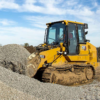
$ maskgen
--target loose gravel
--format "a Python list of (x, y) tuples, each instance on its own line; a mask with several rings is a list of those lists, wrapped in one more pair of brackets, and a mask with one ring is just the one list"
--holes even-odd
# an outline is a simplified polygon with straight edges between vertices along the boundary
[(0, 67), (0, 80), (4, 83), (10, 86), (11, 87), (28, 94), (34, 96), (39, 99), (46, 100), (100, 100), (100, 83), (96, 81), (95, 81), (91, 84), (81, 86), (73, 87), (64, 86), (56, 84), (44, 83), (38, 81), (32, 78), (12, 72), (2, 67)]
[(0, 46), (0, 62), (4, 61), (5, 57), (5, 55), (2, 50), (2, 46)]
[[(37, 98), (33, 96), (26, 93), (24, 93), (16, 89), (10, 87), (2, 82), (0, 81), (0, 100), (40, 100), (40, 99)], [(41, 100), (42, 100), (42, 99)]]
[(20, 45), (16, 44), (10, 44), (6, 45), (2, 47), (0, 47), (0, 65), (6, 68), (11, 70), (20, 74), (25, 74), (25, 69), (27, 61), (27, 59), (30, 54), (25, 48)]
[(22, 64), (26, 64), (26, 60), (27, 58), (30, 54), (25, 48), (20, 45), (16, 44), (9, 44), (2, 47), (3, 54), (4, 53), (6, 58), (4, 58), (8, 61), (21, 62)]

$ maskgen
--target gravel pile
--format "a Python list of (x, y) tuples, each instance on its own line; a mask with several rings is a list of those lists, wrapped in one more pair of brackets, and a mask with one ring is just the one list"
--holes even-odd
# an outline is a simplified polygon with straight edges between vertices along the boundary
[(5, 59), (5, 55), (2, 50), (2, 46), (0, 46), (0, 62), (4, 61)]
[(0, 80), (0, 100), (41, 100), (33, 96), (26, 93), (24, 93), (16, 89), (12, 88), (8, 86), (2, 82)]
[(6, 45), (2, 47), (0, 47), (0, 65), (8, 69), (13, 70), (13, 71), (21, 74), (25, 74), (25, 68), (27, 60), (27, 59), (30, 54), (25, 48), (20, 45), (14, 44), (9, 44), (7, 45)]
[(0, 80), (4, 83), (10, 86), (11, 87), (28, 94), (34, 96), (39, 99), (46, 100), (100, 100), (100, 83), (95, 81), (92, 84), (80, 86), (74, 87), (63, 86), (55, 84), (45, 83), (40, 82), (34, 79), (28, 77), (21, 74), (18, 74), (10, 71), (2, 67), (0, 67)]

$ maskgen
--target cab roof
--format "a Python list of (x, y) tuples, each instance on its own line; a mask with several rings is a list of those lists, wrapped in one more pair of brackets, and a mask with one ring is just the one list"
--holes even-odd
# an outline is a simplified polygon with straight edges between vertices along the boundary
[(82, 24), (86, 24), (84, 23), (73, 21), (66, 20), (62, 20), (60, 21), (53, 22), (47, 23), (45, 24), (48, 25), (56, 23), (63, 22), (67, 25), (68, 25), (68, 23), (80, 24), (84, 25)]

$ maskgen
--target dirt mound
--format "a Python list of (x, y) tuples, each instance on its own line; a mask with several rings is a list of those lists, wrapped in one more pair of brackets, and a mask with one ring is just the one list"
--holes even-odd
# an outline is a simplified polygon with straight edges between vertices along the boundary
[(0, 61), (0, 65), (8, 69), (13, 70), (13, 71), (21, 74), (25, 74), (25, 69), (27, 61), (27, 59), (30, 54), (25, 48), (19, 45), (15, 44), (10, 44), (6, 45), (0, 48), (0, 57), (3, 56), (2, 60)]
[(36, 51), (35, 47), (31, 46), (26, 46), (28, 47), (24, 47), (31, 53), (32, 53)]

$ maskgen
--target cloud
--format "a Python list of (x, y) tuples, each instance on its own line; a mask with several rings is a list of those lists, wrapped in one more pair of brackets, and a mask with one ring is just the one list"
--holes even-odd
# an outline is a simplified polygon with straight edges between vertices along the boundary
[[(26, 0), (24, 4), (19, 8), (21, 9), (18, 9), (19, 11), (24, 12), (36, 12), (44, 14), (49, 14), (56, 15), (54, 14), (58, 15), (65, 14), (66, 10), (61, 8), (60, 6), (60, 8), (56, 6), (61, 3), (61, 0), (56, 1), (54, 0), (50, 0), (44, 1), (46, 0), (37, 0), (39, 1), (33, 0), (34, 1), (30, 0)], [(38, 3), (38, 5), (34, 4), (37, 3)]]
[(68, 9), (67, 12), (68, 13), (71, 15), (73, 15), (77, 17), (78, 16), (84, 16), (82, 17), (87, 16), (93, 16), (94, 14), (94, 12), (89, 9), (91, 8), (87, 7), (82, 7), (80, 10), (80, 6), (78, 10), (78, 8), (74, 9)]
[(39, 30), (32, 28), (34, 29), (23, 27), (1, 27), (0, 25), (0, 43), (2, 43), (2, 45), (9, 44), (7, 43), (11, 44), (15, 43), (20, 44), (28, 43), (35, 46), (39, 44), (44, 42), (44, 32), (46, 31), (41, 30), (37, 29)]
[[(80, 3), (80, 0), (75, 1), (73, 0), (56, 0), (58, 1), (54, 0), (46, 0), (48, 1), (44, 0), (25, 0), (22, 5), (19, 4), (15, 2), (17, 0), (0, 0), (0, 9), (14, 9), (20, 12), (35, 12), (45, 14), (60, 15), (64, 15), (66, 14), (73, 15), (77, 16), (76, 15), (88, 16), (92, 15), (91, 16), (94, 14), (91, 10), (92, 8), (97, 7), (98, 7), (98, 5), (96, 1), (95, 0), (93, 1), (90, 0), (86, 1), (85, 2), (85, 3), (90, 2), (88, 3), (92, 5), (93, 6), (89, 7), (84, 4), (83, 5), (84, 0), (82, 0)], [(99, 12), (99, 11), (100, 10), (96, 11)]]
[(94, 46), (99, 47), (100, 47), (100, 36), (93, 36), (89, 35), (88, 37), (87, 35), (87, 39), (90, 40), (90, 44), (91, 42)]
[(64, 6), (66, 6), (67, 4), (68, 7), (77, 5), (79, 3), (77, 1), (73, 0), (66, 0), (63, 5)]
[(5, 19), (0, 19), (0, 24), (4, 26), (6, 26), (15, 25), (16, 23), (17, 22)]
[(14, 4), (14, 0), (0, 0), (0, 9), (19, 9), (19, 5), (15, 3)]
[(96, 14), (100, 15), (100, 8), (99, 6), (96, 12)]
[[(54, 0), (50, 0), (46, 1), (42, 0), (35, 1), (37, 0), (25, 0), (25, 1), (22, 5), (15, 3), (15, 0), (1, 0), (0, 3), (0, 9), (14, 9), (20, 12), (36, 12), (46, 14), (53, 14), (53, 15), (57, 14), (58, 15), (65, 14), (66, 10), (62, 9), (63, 8), (58, 8), (57, 5), (58, 4), (62, 1), (60, 0), (57, 1), (57, 2)], [(36, 3), (40, 4), (38, 5), (34, 4)], [(41, 5), (43, 6), (40, 6)]]
[(36, 0), (25, 0), (25, 3), (28, 4), (32, 4), (36, 3)]
[[(70, 14), (71, 15), (76, 15), (78, 12), (79, 16), (80, 14), (84, 16), (93, 15), (93, 11), (92, 13), (89, 9), (91, 8), (87, 7), (83, 7), (85, 6), (81, 4), (80, 5), (79, 0), (76, 1), (72, 0), (68, 1), (70, 0), (64, 1), (66, 0), (56, 0), (58, 1), (54, 0), (46, 0), (48, 1), (42, 0), (25, 0), (23, 4), (21, 5), (17, 3), (15, 3), (15, 0), (1, 0), (0, 3), (0, 9), (14, 9), (20, 12), (35, 12), (45, 14), (60, 15)], [(94, 7), (95, 6), (97, 5), (95, 1), (94, 3), (95, 3)]]
[(54, 17), (48, 16), (43, 15), (41, 16), (25, 16), (24, 19), (28, 20), (31, 24), (33, 26), (39, 28), (44, 28), (42, 29), (46, 28), (46, 23), (51, 22), (62, 20), (66, 19), (65, 18), (63, 15), (63, 17), (59, 16), (52, 16)]

